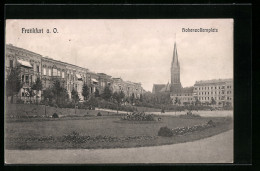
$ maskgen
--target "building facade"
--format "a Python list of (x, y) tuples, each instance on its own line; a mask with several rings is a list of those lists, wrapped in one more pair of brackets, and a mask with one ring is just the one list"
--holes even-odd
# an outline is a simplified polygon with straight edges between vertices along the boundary
[[(17, 96), (17, 98), (27, 101), (35, 100), (35, 98), (33, 98), (29, 97), (29, 91), (32, 85), (39, 76), (41, 79), (41, 60), (42, 56), (36, 53), (17, 47), (14, 46), (10, 44), (8, 46), (7, 44), (5, 51), (6, 51), (5, 62), (5, 78), (7, 78), (8, 74), (9, 74), (11, 69), (15, 67), (19, 67), (21, 72), (20, 75), (21, 77), (22, 87), (19, 92)], [(41, 96), (41, 92), (40, 91), (39, 96)]]
[[(41, 55), (9, 44), (6, 45), (5, 66), (5, 77), (6, 79), (11, 69), (17, 66), (21, 69), (21, 79), (23, 86), (16, 97), (25, 101), (32, 99), (28, 97), (28, 92), (31, 87), (35, 82), (38, 76), (41, 80), (43, 85), (43, 90), (52, 87), (54, 79), (59, 79), (63, 87), (66, 88), (69, 96), (71, 99), (71, 93), (72, 89), (77, 90), (80, 100), (83, 101), (82, 90), (84, 84), (88, 85), (90, 94), (94, 95), (94, 93), (98, 90), (100, 94), (102, 94), (106, 86), (109, 86), (113, 92), (123, 90), (126, 95), (134, 93), (135, 97), (140, 97), (140, 94), (143, 93), (143, 88), (141, 87), (141, 83), (137, 83), (121, 80), (123, 79), (118, 80), (118, 79), (104, 73), (97, 73), (90, 71), (86, 68), (81, 67), (71, 64), (56, 60), (49, 57), (44, 57)], [(39, 95), (40, 99), (42, 93), (40, 90)]]
[(214, 80), (210, 80), (196, 81), (195, 85), (194, 86), (194, 97), (195, 97), (200, 101), (203, 103), (211, 103), (212, 99), (214, 99), (216, 103), (217, 106), (223, 105), (229, 103), (232, 107), (233, 105), (233, 79), (216, 79)]
[(142, 89), (141, 83), (136, 83), (128, 81), (125, 81), (120, 78), (113, 78), (113, 87), (112, 85), (113, 92), (122, 92), (120, 91), (124, 92), (125, 96), (128, 97), (134, 96), (136, 98), (140, 98), (141, 94), (145, 93), (144, 92), (143, 87)]

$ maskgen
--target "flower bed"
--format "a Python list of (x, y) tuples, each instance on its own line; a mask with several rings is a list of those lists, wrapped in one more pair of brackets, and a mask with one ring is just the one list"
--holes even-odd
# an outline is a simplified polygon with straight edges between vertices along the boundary
[(121, 119), (123, 120), (134, 121), (155, 121), (155, 119), (153, 115), (151, 114), (146, 114), (143, 112), (134, 112), (131, 114), (127, 114), (127, 115), (122, 117)]
[(196, 131), (200, 131), (204, 130), (208, 128), (215, 127), (216, 125), (216, 123), (215, 123), (212, 120), (208, 121), (208, 122), (204, 124), (196, 125), (189, 127), (190, 126), (186, 127), (179, 127), (174, 129), (170, 129), (166, 127), (161, 127), (158, 133), (158, 137), (159, 136), (169, 137), (179, 135), (183, 135), (187, 133), (191, 133)]

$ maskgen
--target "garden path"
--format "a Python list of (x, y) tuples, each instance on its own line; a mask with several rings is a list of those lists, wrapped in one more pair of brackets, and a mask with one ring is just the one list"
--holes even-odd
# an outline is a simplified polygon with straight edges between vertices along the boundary
[(77, 164), (100, 163), (229, 163), (233, 162), (233, 130), (225, 132), (215, 136), (191, 142), (169, 145), (158, 146), (148, 147), (132, 148), (112, 149), (87, 149), (65, 150), (5, 150), (5, 158), (6, 164), (68, 164)]

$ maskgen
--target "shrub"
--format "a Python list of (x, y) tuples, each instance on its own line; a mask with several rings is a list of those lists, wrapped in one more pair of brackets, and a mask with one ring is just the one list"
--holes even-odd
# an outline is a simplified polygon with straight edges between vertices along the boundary
[(17, 99), (16, 102), (18, 104), (23, 104), (25, 102), (21, 99)]
[(98, 116), (102, 116), (102, 115), (99, 111), (97, 115)]
[(133, 113), (129, 115), (128, 113), (127, 116), (121, 119), (124, 119), (122, 120), (137, 121), (155, 121), (154, 116), (151, 114), (146, 114), (143, 112), (133, 112)]
[(165, 113), (164, 109), (161, 109), (161, 113)]
[(214, 127), (216, 126), (215, 121), (214, 123), (211, 119), (210, 122), (209, 120), (207, 124)]
[(56, 113), (55, 112), (52, 116), (52, 118), (59, 118), (58, 114)]
[(173, 135), (172, 131), (170, 131), (172, 130), (167, 127), (161, 127), (159, 131), (158, 132), (158, 136), (168, 137), (172, 137)]

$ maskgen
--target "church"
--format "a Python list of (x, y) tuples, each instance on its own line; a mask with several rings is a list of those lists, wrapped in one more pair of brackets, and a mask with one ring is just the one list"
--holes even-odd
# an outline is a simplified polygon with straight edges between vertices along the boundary
[(191, 101), (195, 101), (195, 99), (193, 95), (193, 87), (189, 87), (183, 88), (180, 79), (180, 63), (178, 59), (178, 55), (176, 42), (175, 41), (174, 45), (172, 62), (171, 63), (171, 83), (168, 82), (167, 84), (154, 84), (153, 86), (152, 93), (156, 93), (165, 92), (170, 93), (171, 98), (174, 104), (176, 97), (180, 103), (181, 104), (189, 104), (193, 102)]

